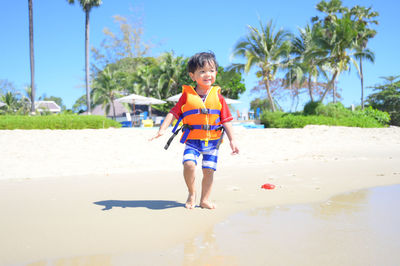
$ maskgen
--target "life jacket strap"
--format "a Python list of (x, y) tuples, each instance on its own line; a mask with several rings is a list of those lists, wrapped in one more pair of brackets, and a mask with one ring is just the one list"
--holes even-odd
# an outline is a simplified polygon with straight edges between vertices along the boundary
[[(173, 134), (169, 139), (164, 147), (164, 148), (166, 151), (169, 147), (174, 138), (176, 137), (180, 130), (182, 130), (184, 133), (185, 131), (184, 136), (186, 135), (185, 142), (188, 134), (189, 134), (191, 126), (186, 124), (182, 125), (178, 130), (175, 130), (175, 129), (177, 126), (176, 125), (179, 125), (179, 122), (177, 122), (175, 126), (173, 131)], [(183, 141), (182, 143), (184, 143)]]
[(217, 149), (218, 150), (223, 141), (224, 133), (225, 133), (225, 129), (222, 125), (221, 127), (222, 133), (220, 138), (218, 142), (216, 147)]
[[(221, 111), (217, 109), (199, 108), (201, 109), (195, 109), (184, 112), (179, 118), (174, 127), (172, 131), (173, 135), (170, 137), (165, 146), (164, 149), (168, 149), (171, 143), (176, 136), (179, 132), (181, 129), (183, 133), (180, 143), (185, 143), (189, 134), (191, 130), (195, 129), (204, 130), (223, 130), (223, 126), (221, 125), (191, 125), (185, 124), (181, 127), (178, 130), (178, 127), (184, 117), (195, 114), (213, 114), (220, 115)], [(220, 122), (220, 118), (217, 118), (216, 123)]]
[(221, 113), (221, 111), (217, 109), (199, 108), (201, 109), (195, 109), (187, 111), (182, 114), (183, 117), (185, 117), (189, 115), (198, 114), (213, 114), (220, 115)]
[(221, 125), (188, 125), (184, 124), (187, 126), (183, 129), (183, 133), (184, 132), (180, 142), (183, 143), (185, 143), (189, 134), (191, 130), (195, 129), (202, 130), (214, 130), (218, 131), (219, 130), (223, 130), (223, 126)]

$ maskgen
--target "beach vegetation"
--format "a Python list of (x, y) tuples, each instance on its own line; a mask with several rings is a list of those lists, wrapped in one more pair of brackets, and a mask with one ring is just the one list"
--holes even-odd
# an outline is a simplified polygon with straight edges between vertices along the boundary
[(265, 98), (263, 99), (259, 98), (255, 98), (257, 99), (252, 100), (250, 104), (250, 108), (253, 110), (257, 110), (258, 109), (262, 112), (268, 111), (272, 111), (272, 105), (271, 107), (269, 100)]
[(95, 75), (107, 66), (109, 65), (116, 64), (118, 69), (130, 73), (134, 72), (137, 66), (145, 63), (148, 59), (153, 60), (149, 56), (151, 48), (155, 45), (143, 38), (144, 32), (142, 17), (139, 11), (134, 11), (134, 15), (127, 17), (117, 15), (113, 16), (115, 25), (117, 23), (118, 31), (113, 31), (107, 27), (103, 29), (104, 37), (99, 47), (92, 47), (91, 50), (94, 61), (91, 66), (92, 68), (92, 74)]
[(93, 100), (94, 104), (100, 104), (104, 106), (107, 114), (109, 111), (111, 107), (112, 109), (113, 116), (114, 120), (116, 116), (114, 101), (122, 95), (119, 93), (122, 89), (121, 82), (126, 78), (124, 73), (116, 71), (112, 72), (108, 66), (102, 71), (100, 72), (98, 76), (94, 81), (93, 90), (92, 89), (93, 95)]
[[(79, 0), (79, 2), (82, 8), (85, 13), (85, 80), (86, 94), (87, 110), (89, 115), (91, 113), (90, 92), (89, 71), (89, 33), (90, 13), (92, 9), (92, 8), (100, 6), (102, 4), (102, 0)], [(76, 0), (67, 0), (70, 4), (74, 4)]]
[(385, 84), (378, 84), (372, 87), (375, 92), (369, 95), (367, 99), (367, 104), (372, 107), (378, 109), (378, 110), (387, 112), (390, 116), (391, 119), (389, 124), (393, 125), (400, 126), (400, 75), (396, 75), (398, 76), (394, 76), (380, 77), (385, 80)]
[(327, 72), (321, 59), (317, 56), (323, 52), (315, 40), (316, 29), (307, 24), (305, 28), (299, 28), (299, 36), (295, 36), (291, 41), (291, 52), (290, 50), (291, 58), (287, 65), (287, 72), (284, 79), (284, 87), (290, 91), (293, 99), (302, 93), (302, 89), (306, 89), (306, 90), (311, 102), (315, 102), (317, 98), (320, 98), (326, 87), (326, 83), (317, 82), (320, 76), (327, 77)]
[(10, 114), (14, 114), (25, 115), (29, 113), (31, 106), (30, 101), (31, 100), (20, 93), (21, 92), (15, 91), (9, 91), (4, 94), (0, 96), (0, 101), (5, 105), (1, 107), (0, 108), (0, 115)]
[(35, 114), (35, 99), (36, 91), (34, 75), (35, 71), (34, 56), (34, 41), (33, 20), (33, 0), (28, 0), (29, 18), (29, 44), (30, 64), (31, 83), (30, 86), (30, 111)]
[(98, 116), (94, 115), (90, 116), (86, 116), (73, 114), (62, 114), (58, 115), (45, 115), (41, 116), (15, 115), (0, 115), (0, 130), (28, 129), (58, 129), (62, 130), (79, 129), (100, 129), (113, 127), (116, 128), (122, 127), (119, 123), (113, 120), (107, 118), (103, 116)]
[(260, 19), (259, 28), (248, 25), (249, 31), (247, 35), (239, 40), (234, 47), (233, 56), (245, 59), (245, 63), (233, 63), (230, 68), (239, 70), (249, 74), (250, 69), (257, 68), (256, 76), (261, 80), (260, 83), (264, 86), (267, 93), (267, 98), (273, 111), (276, 111), (275, 103), (270, 86), (270, 82), (274, 80), (278, 71), (284, 68), (290, 52), (290, 42), (292, 35), (289, 31), (282, 29), (276, 30), (275, 25), (271, 19), (265, 26)]
[(263, 112), (260, 121), (267, 128), (302, 128), (307, 125), (322, 125), (337, 126), (360, 127), (366, 128), (385, 127), (390, 122), (390, 117), (388, 113), (372, 108), (372, 107), (352, 112), (352, 111), (345, 107), (340, 103), (331, 103), (324, 106), (321, 102), (315, 105), (313, 101), (313, 104), (309, 104), (307, 113), (303, 112), (288, 113), (280, 112)]
[[(296, 102), (296, 110), (300, 94), (307, 93), (311, 102), (324, 102), (327, 96), (332, 94), (334, 104), (341, 98), (337, 84), (341, 74), (355, 68), (361, 80), (361, 104), (363, 109), (363, 75), (362, 63), (366, 60), (374, 62), (375, 55), (367, 46), (369, 41), (378, 33), (370, 26), (379, 22), (375, 19), (379, 14), (371, 9), (360, 6), (344, 7), (341, 0), (332, 0), (328, 1), (322, 0), (315, 7), (320, 14), (311, 18), (311, 23), (299, 29), (297, 37), (289, 32), (282, 29), (275, 34), (275, 28), (271, 20), (265, 27), (261, 21), (259, 29), (249, 25), (249, 33), (237, 42), (234, 47), (233, 56), (243, 58), (245, 62), (232, 64), (230, 68), (236, 68), (247, 73), (253, 68), (257, 68), (256, 76), (259, 80), (257, 90), (263, 89), (266, 93), (266, 97), (275, 112), (279, 100), (289, 98), (281, 96), (288, 93), (292, 101), (292, 107)], [(279, 74), (284, 78), (274, 77)]]
[(320, 99), (319, 99), (322, 103), (329, 91), (333, 90), (333, 101), (336, 102), (336, 89), (335, 82), (344, 71), (348, 71), (351, 63), (358, 69), (358, 66), (354, 58), (357, 36), (355, 21), (352, 18), (348, 8), (342, 6), (342, 2), (339, 0), (332, 0), (328, 2), (324, 1), (319, 2), (316, 7), (316, 9), (325, 15), (320, 17), (316, 16), (312, 18), (315, 41), (320, 48), (315, 55), (331, 75), (328, 80), (327, 86)]
[(316, 110), (319, 106), (324, 105), (321, 102), (317, 101), (312, 101), (312, 100), (306, 104), (305, 105), (303, 111), (304, 115), (316, 115)]
[(369, 61), (373, 63), (375, 58), (374, 52), (367, 48), (368, 41), (376, 35), (376, 30), (370, 27), (370, 24), (378, 25), (378, 20), (374, 19), (380, 14), (377, 11), (373, 11), (371, 7), (367, 8), (362, 6), (357, 5), (351, 8), (350, 13), (355, 21), (357, 36), (355, 48), (356, 52), (354, 57), (359, 60), (359, 69), (358, 73), (360, 78), (361, 88), (361, 108), (364, 109), (364, 81), (363, 64), (363, 60)]

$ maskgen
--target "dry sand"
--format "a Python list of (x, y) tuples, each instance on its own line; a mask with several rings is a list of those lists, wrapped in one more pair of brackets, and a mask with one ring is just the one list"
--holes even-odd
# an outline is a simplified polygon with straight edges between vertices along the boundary
[[(162, 251), (181, 245), (208, 231), (235, 213), (288, 204), (299, 204), (324, 201), (337, 194), (371, 187), (400, 184), (400, 128), (369, 129), (317, 126), (309, 126), (303, 129), (245, 129), (241, 127), (234, 127), (241, 155), (231, 156), (227, 139), (221, 147), (212, 198), (219, 208), (212, 211), (199, 208), (187, 210), (183, 207), (187, 194), (183, 179), (181, 162), (183, 146), (176, 139), (168, 151), (162, 149), (170, 134), (151, 142), (147, 140), (155, 134), (156, 129), (119, 129), (63, 131), (41, 130), (25, 130), (0, 131), (0, 207), (2, 211), (0, 223), (0, 265), (106, 265), (176, 265), (176, 260), (170, 261), (161, 255)], [(265, 183), (271, 183), (277, 186), (274, 190), (263, 190), (259, 187)], [(213, 261), (212, 265), (231, 264), (228, 259)], [(201, 169), (198, 170), (197, 186), (200, 191)], [(134, 254), (139, 263), (128, 263), (133, 258), (128, 254)]]

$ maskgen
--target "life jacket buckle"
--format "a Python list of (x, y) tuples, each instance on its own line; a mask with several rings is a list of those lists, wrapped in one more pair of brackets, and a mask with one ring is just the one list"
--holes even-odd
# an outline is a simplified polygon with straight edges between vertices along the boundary
[(219, 131), (225, 130), (224, 129), (224, 127), (221, 125), (219, 126), (214, 130)]
[(203, 108), (199, 109), (201, 114), (209, 114), (209, 110), (206, 108)]
[(211, 130), (211, 125), (202, 125), (202, 129), (205, 130)]

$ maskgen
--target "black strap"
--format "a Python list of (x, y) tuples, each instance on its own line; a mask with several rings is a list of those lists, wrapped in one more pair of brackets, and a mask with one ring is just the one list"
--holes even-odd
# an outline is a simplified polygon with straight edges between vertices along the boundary
[(218, 142), (216, 147), (217, 149), (218, 150), (222, 142), (224, 135), (225, 129), (222, 125), (220, 129), (217, 129), (222, 131), (221, 136)]
[(171, 143), (176, 136), (179, 132), (181, 130), (183, 130), (187, 128), (191, 129), (189, 125), (185, 124), (183, 125), (178, 129), (174, 132), (173, 133), (173, 134), (169, 139), (164, 147), (164, 148), (166, 151), (169, 147)]

